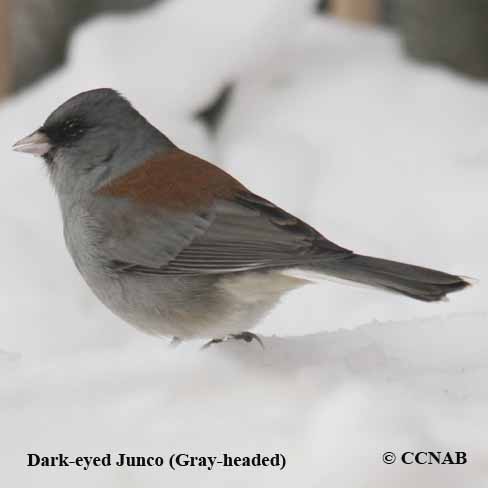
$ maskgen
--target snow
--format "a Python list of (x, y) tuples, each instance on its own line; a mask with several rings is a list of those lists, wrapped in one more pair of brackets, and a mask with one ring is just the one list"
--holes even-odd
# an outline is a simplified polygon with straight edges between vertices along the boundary
[[(479, 487), (488, 485), (486, 436), (488, 397), (488, 259), (487, 137), (488, 86), (434, 66), (416, 64), (404, 58), (394, 35), (388, 31), (342, 24), (308, 14), (312, 2), (290, 0), (241, 2), (177, 0), (132, 16), (105, 16), (85, 26), (74, 36), (69, 65), (0, 108), (0, 153), (4, 162), (0, 189), (4, 262), (0, 284), (0, 414), (2, 475), (8, 486), (128, 486), (239, 486), (430, 487)], [(267, 348), (262, 352), (257, 344), (224, 344), (200, 353), (198, 342), (169, 349), (165, 341), (140, 334), (103, 309), (83, 283), (64, 248), (56, 198), (38, 161), (10, 151), (10, 144), (36, 128), (53, 108), (76, 92), (99, 86), (113, 86), (126, 95), (149, 119), (184, 148), (217, 161), (252, 189), (310, 222), (335, 242), (364, 253), (410, 262), (476, 277), (481, 283), (446, 303), (426, 304), (372, 290), (329, 283), (304, 288), (287, 296), (258, 328)], [(237, 455), (284, 453), (288, 463), (284, 471), (263, 468), (172, 471), (165, 468), (25, 468), (27, 452), (76, 456), (124, 452), (133, 455), (161, 455), (182, 452), (205, 456), (226, 452)], [(459, 466), (384, 465), (380, 459), (384, 451), (408, 451), (467, 451), (469, 463)], [(226, 82), (238, 79), (238, 86), (215, 139), (190, 115), (208, 103)]]

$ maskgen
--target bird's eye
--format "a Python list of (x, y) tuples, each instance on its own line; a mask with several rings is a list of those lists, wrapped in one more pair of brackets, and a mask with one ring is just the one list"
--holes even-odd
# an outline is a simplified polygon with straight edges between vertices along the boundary
[(77, 119), (68, 119), (62, 126), (62, 131), (64, 134), (66, 138), (70, 138), (70, 139), (78, 136), (82, 134), (84, 130), (83, 129), (80, 123)]
[(44, 125), (40, 130), (48, 135), (53, 144), (58, 145), (66, 145), (74, 143), (77, 140), (82, 137), (86, 130), (86, 126), (78, 119), (72, 118), (61, 122)]

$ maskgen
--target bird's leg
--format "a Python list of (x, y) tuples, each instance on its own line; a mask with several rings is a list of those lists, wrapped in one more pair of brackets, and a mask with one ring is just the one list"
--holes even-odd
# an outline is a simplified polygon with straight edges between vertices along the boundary
[(175, 348), (180, 345), (183, 341), (182, 339), (176, 336), (174, 336), (171, 340), (169, 344), (169, 345), (171, 348)]
[(264, 345), (261, 339), (256, 334), (249, 332), (240, 332), (242, 333), (233, 334), (222, 337), (224, 338), (219, 338), (213, 339), (202, 346), (201, 350), (206, 349), (212, 345), (212, 344), (216, 344), (228, 341), (232, 339), (239, 340), (243, 340), (248, 343), (256, 340), (264, 350)]

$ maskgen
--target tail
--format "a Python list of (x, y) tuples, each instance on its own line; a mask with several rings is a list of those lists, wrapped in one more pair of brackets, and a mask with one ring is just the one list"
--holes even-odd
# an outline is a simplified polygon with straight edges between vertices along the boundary
[(355, 254), (340, 259), (326, 262), (320, 265), (320, 269), (314, 268), (314, 271), (320, 271), (327, 275), (395, 292), (419, 300), (430, 302), (443, 300), (449, 293), (461, 290), (472, 284), (467, 278), (413, 265)]

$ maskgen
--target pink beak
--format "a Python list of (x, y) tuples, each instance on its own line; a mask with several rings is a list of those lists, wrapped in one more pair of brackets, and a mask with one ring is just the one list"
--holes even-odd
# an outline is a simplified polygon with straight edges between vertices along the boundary
[(50, 142), (47, 136), (40, 132), (36, 131), (30, 135), (20, 140), (13, 145), (12, 148), (14, 151), (23, 152), (36, 155), (37, 156), (42, 156), (46, 154), (52, 147)]

